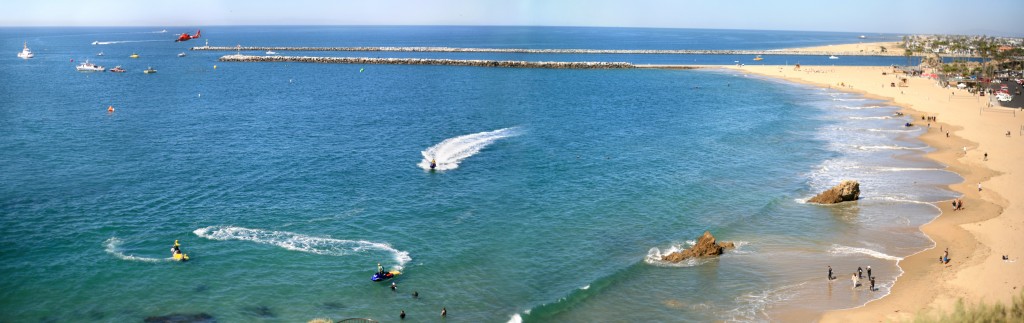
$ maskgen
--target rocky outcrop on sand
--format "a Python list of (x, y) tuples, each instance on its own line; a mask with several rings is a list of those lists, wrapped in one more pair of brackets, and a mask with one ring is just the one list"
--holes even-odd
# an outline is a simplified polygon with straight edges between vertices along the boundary
[(832, 204), (847, 201), (854, 201), (859, 199), (860, 190), (859, 187), (859, 182), (852, 180), (846, 180), (828, 190), (827, 190), (808, 200), (807, 202), (823, 204)]
[(679, 262), (690, 258), (697, 257), (715, 256), (720, 255), (727, 249), (736, 248), (733, 242), (727, 242), (717, 243), (715, 238), (709, 231), (705, 231), (701, 237), (696, 242), (693, 247), (682, 251), (671, 253), (662, 257), (662, 260), (672, 262)]

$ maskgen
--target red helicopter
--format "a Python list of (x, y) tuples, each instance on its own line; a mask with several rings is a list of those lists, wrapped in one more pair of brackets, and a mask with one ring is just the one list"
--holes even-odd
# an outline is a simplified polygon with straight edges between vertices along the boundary
[(200, 38), (200, 30), (197, 30), (197, 33), (194, 35), (190, 35), (187, 33), (183, 33), (174, 41), (179, 42), (186, 41), (192, 39)]

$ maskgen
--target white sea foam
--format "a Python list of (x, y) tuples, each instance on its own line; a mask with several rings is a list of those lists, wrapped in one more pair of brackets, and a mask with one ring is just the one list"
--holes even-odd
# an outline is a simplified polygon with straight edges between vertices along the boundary
[(588, 290), (590, 287), (589, 283), (588, 285), (586, 285), (580, 288), (582, 290)]
[(727, 321), (760, 321), (767, 320), (768, 316), (765, 310), (772, 305), (784, 302), (793, 299), (799, 294), (806, 282), (795, 284), (772, 289), (768, 289), (757, 292), (750, 292), (736, 297), (736, 303), (741, 305), (725, 313), (727, 316)]
[(424, 158), (417, 165), (425, 170), (430, 170), (430, 164), (432, 159), (437, 161), (436, 170), (449, 170), (457, 168), (462, 160), (474, 155), (487, 146), (500, 139), (514, 136), (518, 134), (517, 128), (513, 127), (491, 131), (472, 134), (449, 138), (421, 152)]
[(522, 323), (522, 317), (517, 313), (516, 313), (512, 315), (508, 322), (509, 323)]
[(865, 130), (873, 132), (915, 132), (920, 130), (912, 128), (910, 129), (883, 129), (867, 128), (869, 129), (865, 129)]
[(859, 150), (922, 150), (928, 147), (909, 147), (894, 145), (851, 145)]
[(114, 255), (114, 256), (123, 260), (133, 261), (148, 262), (154, 262), (173, 261), (173, 258), (157, 258), (143, 257), (126, 254), (121, 250), (122, 240), (116, 237), (111, 237), (105, 241), (105, 251), (110, 254)]
[(382, 251), (392, 254), (397, 264), (394, 269), (401, 270), (406, 263), (411, 260), (408, 252), (395, 249), (386, 243), (374, 242), (362, 240), (349, 240), (310, 236), (289, 232), (264, 230), (230, 226), (211, 226), (197, 229), (193, 232), (198, 236), (213, 240), (240, 240), (272, 245), (291, 250), (323, 255), (341, 256), (368, 251)]
[(861, 98), (839, 98), (833, 97), (832, 100), (835, 101), (864, 101), (867, 99)]
[(844, 255), (861, 254), (869, 256), (880, 259), (886, 260), (899, 261), (904, 258), (888, 255), (881, 252), (870, 249), (864, 248), (845, 246), (835, 244), (830, 247), (828, 252), (833, 255)]
[(849, 119), (858, 120), (881, 120), (894, 118), (891, 116), (880, 116), (864, 117), (850, 116)]

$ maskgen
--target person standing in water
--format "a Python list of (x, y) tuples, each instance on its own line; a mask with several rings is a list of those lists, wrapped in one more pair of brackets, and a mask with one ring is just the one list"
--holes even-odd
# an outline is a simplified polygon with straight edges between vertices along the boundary
[(827, 279), (830, 281), (834, 279), (833, 272), (833, 271), (831, 267), (832, 266), (828, 266), (828, 274)]

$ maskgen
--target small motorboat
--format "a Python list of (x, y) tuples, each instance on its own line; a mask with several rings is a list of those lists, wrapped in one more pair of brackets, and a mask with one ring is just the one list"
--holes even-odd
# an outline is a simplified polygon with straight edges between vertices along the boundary
[(130, 55), (130, 58), (139, 58), (139, 55), (136, 53), (134, 53)]
[(31, 51), (27, 46), (27, 42), (25, 42), (24, 45), (23, 49), (19, 54), (18, 52), (17, 57), (24, 59), (34, 58), (34, 54)]
[(759, 55), (758, 55), (754, 58), (752, 59), (755, 61), (760, 61), (764, 59)]
[(94, 45), (98, 45), (100, 43), (97, 41), (95, 41), (90, 44)]
[(99, 66), (91, 63), (87, 60), (81, 64), (77, 66), (76, 65), (76, 70), (82, 72), (102, 72), (106, 70), (103, 66)]
[(147, 69), (143, 71), (143, 73), (148, 74), (156, 73), (158, 71), (152, 68), (153, 67), (148, 67)]
[(279, 53), (272, 51), (268, 51), (264, 54), (269, 55), (276, 55)]
[(398, 271), (390, 271), (382, 274), (380, 273), (374, 273), (372, 277), (371, 278), (372, 281), (377, 282), (384, 281), (393, 278), (397, 275), (400, 274)]
[(839, 59), (839, 57), (832, 55), (828, 57), (832, 60)]
[(186, 55), (186, 53), (184, 52), (182, 52), (178, 54), (177, 53), (177, 57), (185, 57)]
[(118, 73), (122, 73), (127, 71), (120, 66), (115, 66), (114, 68), (110, 69), (110, 72)]

